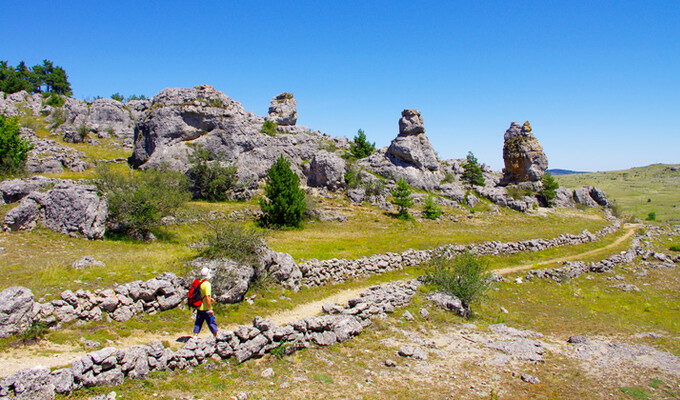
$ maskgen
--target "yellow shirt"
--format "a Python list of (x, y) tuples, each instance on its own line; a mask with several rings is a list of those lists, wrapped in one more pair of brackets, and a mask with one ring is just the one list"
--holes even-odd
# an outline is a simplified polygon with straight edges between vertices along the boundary
[(207, 297), (212, 295), (211, 294), (211, 283), (208, 281), (204, 281), (200, 286), (201, 296), (202, 302), (200, 308), (199, 306), (199, 310), (204, 311), (208, 310)]

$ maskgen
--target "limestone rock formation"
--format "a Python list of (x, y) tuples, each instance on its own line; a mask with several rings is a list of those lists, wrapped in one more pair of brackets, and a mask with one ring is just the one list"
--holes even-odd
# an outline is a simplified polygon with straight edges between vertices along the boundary
[(186, 263), (193, 271), (192, 278), (199, 276), (199, 272), (202, 268), (207, 267), (212, 271), (213, 275), (212, 283), (213, 297), (218, 303), (236, 303), (242, 301), (244, 296), (248, 289), (251, 281), (255, 276), (255, 270), (253, 266), (245, 265), (226, 258), (212, 259), (200, 257)]
[(260, 133), (264, 119), (250, 112), (244, 110), (240, 103), (209, 86), (198, 86), (191, 89), (165, 89), (153, 98), (152, 105), (140, 118), (135, 129), (135, 145), (133, 154), (130, 160), (133, 166), (143, 169), (154, 168), (164, 164), (176, 170), (184, 171), (188, 170), (187, 143), (195, 143), (201, 145), (207, 150), (216, 155), (221, 154), (237, 166), (239, 183), (251, 189), (257, 188), (260, 179), (265, 177), (267, 171), (277, 158), (282, 154), (291, 161), (293, 169), (301, 175), (300, 166), (304, 160), (311, 160), (324, 142), (330, 140), (316, 132), (309, 132), (306, 128), (292, 129), (289, 133), (272, 136)]
[(49, 186), (52, 186), (59, 181), (55, 179), (46, 178), (42, 176), (35, 176), (27, 178), (8, 180), (0, 182), (0, 205), (19, 201), (34, 191), (38, 191)]
[(344, 178), (346, 163), (344, 159), (335, 153), (332, 153), (322, 150), (315, 154), (305, 171), (307, 178), (308, 186), (317, 187), (326, 187), (330, 190), (334, 191), (344, 187), (345, 183)]
[(17, 286), (8, 288), (0, 292), (0, 338), (3, 338), (23, 332), (30, 326), (33, 316), (33, 305), (34, 307), (33, 294), (30, 289)]
[(45, 226), (57, 232), (68, 234), (81, 234), (90, 239), (101, 239), (105, 232), (105, 223), (108, 213), (108, 205), (105, 197), (98, 197), (96, 186), (76, 184), (70, 181), (59, 181), (53, 188), (45, 193), (34, 191), (22, 199), (19, 206), (9, 211), (5, 216), (2, 226), (4, 230), (32, 229), (35, 225), (35, 221), (39, 218)]
[(274, 97), (271, 102), (269, 107), (267, 116), (265, 118), (266, 121), (272, 121), (280, 126), (291, 126), (296, 125), (297, 119), (297, 109), (296, 100), (291, 93), (286, 93), (284, 92)]
[(414, 166), (419, 169), (426, 169), (431, 171), (435, 171), (439, 169), (439, 164), (433, 147), (425, 135), (425, 130), (422, 116), (418, 110), (414, 110), (404, 109), (399, 124), (399, 135), (391, 143), (387, 151), (387, 156), (397, 165), (402, 164)]
[(98, 137), (107, 138), (112, 136), (118, 138), (127, 138), (132, 137), (135, 123), (135, 119), (132, 111), (124, 104), (118, 100), (100, 98), (95, 100), (90, 104), (84, 101), (72, 98), (67, 98), (63, 107), (63, 111), (65, 119), (64, 123), (57, 127), (57, 131), (63, 132), (65, 138), (69, 138), (80, 136), (76, 133), (81, 127), (85, 127), (87, 131), (96, 134)]
[(26, 172), (37, 174), (48, 173), (58, 173), (63, 172), (65, 168), (75, 172), (81, 172), (92, 166), (86, 159), (85, 154), (81, 152), (50, 139), (46, 139), (38, 138), (33, 131), (27, 128), (21, 128), (20, 135), (22, 138), (27, 140), (32, 144), (33, 148), (29, 151), (26, 163)]
[(516, 183), (530, 181), (539, 181), (542, 177), (548, 165), (548, 160), (539, 142), (531, 132), (530, 126), (526, 123), (522, 126), (515, 122), (512, 122), (509, 129), (505, 132), (504, 139), (503, 155), (505, 166), (503, 179), (505, 183)]

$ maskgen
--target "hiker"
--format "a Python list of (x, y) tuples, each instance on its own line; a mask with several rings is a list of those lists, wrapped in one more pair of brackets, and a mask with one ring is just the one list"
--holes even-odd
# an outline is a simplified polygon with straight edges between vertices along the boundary
[(217, 336), (218, 329), (213, 310), (212, 308), (213, 300), (211, 296), (211, 284), (209, 280), (212, 278), (212, 274), (209, 268), (205, 267), (201, 270), (200, 277), (200, 287), (196, 289), (200, 289), (201, 303), (197, 310), (195, 323), (193, 332), (195, 337), (200, 333), (203, 323), (207, 322), (208, 327), (214, 336)]

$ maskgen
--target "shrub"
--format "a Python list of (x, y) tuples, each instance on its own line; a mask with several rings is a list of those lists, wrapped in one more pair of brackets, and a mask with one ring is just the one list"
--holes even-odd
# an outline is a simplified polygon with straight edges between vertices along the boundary
[(47, 99), (45, 103), (47, 105), (56, 108), (62, 108), (66, 101), (65, 97), (61, 95), (56, 93), (52, 93)]
[(260, 131), (262, 133), (264, 133), (270, 136), (275, 136), (277, 133), (277, 129), (278, 125), (274, 122), (270, 120), (266, 121), (265, 121)]
[(550, 207), (552, 207), (554, 203), (554, 199), (556, 198), (556, 189), (559, 189), (559, 184), (550, 173), (546, 171), (542, 178), (542, 182), (543, 186), (539, 193), (539, 194), (544, 200), (546, 204)]
[(209, 258), (229, 258), (241, 263), (251, 265), (255, 263), (257, 259), (257, 250), (262, 246), (263, 242), (264, 234), (254, 228), (247, 228), (242, 225), (226, 221), (222, 219), (204, 222), (210, 229), (203, 239), (206, 245), (203, 255)]
[(485, 182), (482, 171), (481, 167), (472, 152), (469, 152), (467, 156), (466, 162), (462, 165), (464, 172), (461, 177), (462, 181), (466, 183), (471, 186), (484, 186)]
[(117, 92), (111, 95), (111, 99), (121, 102), (123, 102), (125, 98), (123, 98), (125, 97), (118, 92)]
[(370, 143), (367, 138), (363, 130), (359, 128), (358, 133), (350, 144), (350, 151), (351, 155), (359, 159), (367, 157), (372, 154), (375, 149), (375, 143)]
[(409, 220), (412, 218), (408, 212), (408, 208), (413, 205), (413, 201), (411, 195), (412, 193), (407, 183), (403, 178), (399, 178), (396, 184), (396, 188), (391, 191), (391, 194), (393, 197), (392, 203), (400, 208), (396, 216), (399, 219), (405, 220)]
[(671, 245), (669, 248), (669, 250), (673, 251), (680, 252), (680, 245), (674, 244), (676, 245)]
[(383, 192), (385, 188), (385, 180), (378, 178), (372, 179), (362, 183), (361, 185), (364, 189), (367, 196), (380, 196)]
[(88, 127), (83, 123), (77, 128), (76, 134), (80, 137), (80, 142), (84, 142), (88, 135), (90, 131)]
[(469, 254), (464, 254), (452, 259), (448, 257), (442, 252), (436, 252), (432, 257), (429, 263), (425, 278), (426, 283), (434, 285), (440, 290), (455, 296), (460, 300), (465, 310), (465, 318), (471, 317), (471, 303), (478, 301), (484, 298), (487, 291), (491, 284), (490, 276), (487, 263)]
[(455, 182), (455, 178), (456, 179), (454, 174), (450, 172), (446, 172), (444, 177), (440, 183), (440, 184), (451, 183)]
[(56, 128), (60, 126), (65, 123), (67, 115), (67, 111), (61, 108), (58, 108), (53, 110), (50, 116), (53, 122), (52, 127), (52, 128)]
[(147, 99), (145, 95), (139, 95), (133, 94), (127, 98), (127, 101), (136, 100), (145, 100)]
[(23, 173), (28, 153), (34, 147), (29, 141), (20, 137), (20, 129), (17, 117), (7, 117), (0, 114), (0, 177), (4, 177)]
[(526, 196), (533, 194), (533, 190), (526, 188), (520, 188), (516, 186), (508, 186), (507, 185), (506, 190), (509, 196), (513, 198), (515, 200), (520, 200), (524, 198)]
[(179, 208), (182, 204), (190, 199), (187, 179), (183, 174), (163, 168), (156, 170), (141, 171), (135, 175), (128, 175), (116, 173), (105, 165), (97, 169), (97, 177), (95, 182), (101, 192), (107, 195), (109, 210), (107, 221), (107, 226), (111, 231), (124, 233), (133, 238), (140, 239), (147, 237), (151, 230), (159, 226), (160, 219), (164, 216), (170, 215)]
[(435, 197), (431, 194), (428, 194), (424, 200), (424, 217), (428, 219), (435, 220), (441, 216), (443, 212), (441, 208), (437, 204)]
[(646, 220), (651, 221), (656, 221), (656, 212), (654, 211), (650, 212), (649, 212), (647, 217)]
[(286, 227), (301, 228), (305, 211), (305, 192), (299, 187), (300, 183), (299, 177), (291, 170), (289, 162), (282, 154), (268, 171), (265, 187), (265, 197), (258, 200), (264, 215), (260, 221), (266, 226), (275, 227)]
[(189, 160), (191, 165), (186, 174), (191, 182), (191, 188), (194, 198), (205, 199), (211, 201), (222, 201), (227, 200), (229, 192), (234, 188), (238, 180), (237, 169), (233, 164), (222, 166), (223, 157), (217, 157), (211, 162), (212, 153), (199, 144), (190, 144), (189, 146), (193, 148), (193, 152), (189, 156)]
[(357, 165), (355, 161), (351, 160), (346, 163), (345, 172), (344, 176), (345, 182), (348, 188), (357, 188), (362, 184), (361, 171)]

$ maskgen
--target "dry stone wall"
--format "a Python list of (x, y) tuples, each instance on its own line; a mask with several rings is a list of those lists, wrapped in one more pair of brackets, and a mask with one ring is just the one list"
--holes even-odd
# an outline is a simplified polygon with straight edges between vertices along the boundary
[(331, 304), (323, 306), (330, 314), (298, 320), (282, 326), (260, 317), (254, 318), (252, 326), (242, 325), (231, 331), (225, 330), (218, 332), (217, 336), (199, 340), (191, 339), (181, 348), (176, 351), (167, 348), (158, 340), (147, 345), (135, 346), (125, 350), (108, 347), (88, 354), (72, 363), (70, 367), (52, 371), (44, 367), (22, 370), (0, 380), (0, 398), (31, 399), (53, 399), (56, 393), (69, 393), (84, 387), (121, 385), (126, 379), (146, 379), (151, 372), (183, 369), (197, 366), (206, 361), (233, 358), (241, 363), (279, 348), (286, 354), (314, 345), (325, 346), (344, 342), (361, 333), (364, 327), (370, 325), (371, 319), (382, 314), (394, 312), (395, 308), (408, 304), (421, 283), (417, 280), (396, 282), (370, 288), (355, 299), (350, 300), (347, 307)]
[(475, 255), (488, 255), (513, 254), (524, 251), (540, 251), (556, 247), (581, 244), (595, 241), (620, 229), (621, 225), (619, 221), (615, 221), (594, 234), (585, 230), (578, 235), (564, 234), (552, 239), (536, 239), (514, 242), (489, 241), (478, 244), (460, 245), (448, 245), (430, 250), (408, 250), (402, 253), (389, 253), (356, 259), (342, 259), (318, 260), (314, 259), (298, 264), (303, 276), (302, 284), (307, 287), (313, 287), (322, 285), (332, 282), (340, 283), (346, 280), (401, 269), (405, 267), (418, 265), (429, 260), (434, 252), (443, 251), (451, 257), (468, 252)]

